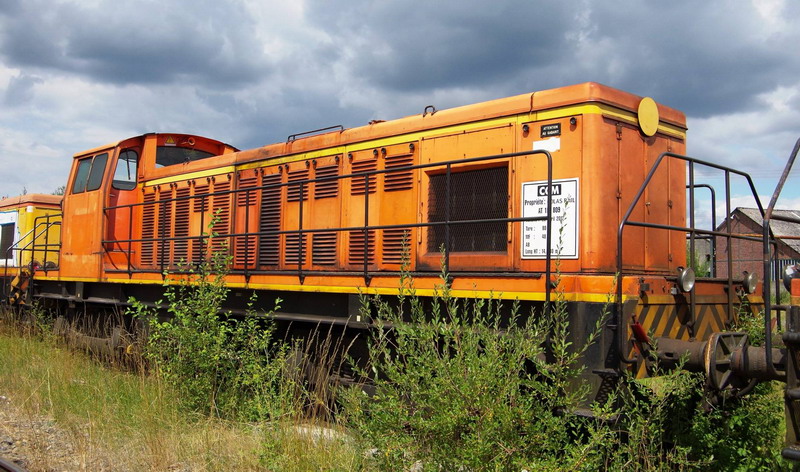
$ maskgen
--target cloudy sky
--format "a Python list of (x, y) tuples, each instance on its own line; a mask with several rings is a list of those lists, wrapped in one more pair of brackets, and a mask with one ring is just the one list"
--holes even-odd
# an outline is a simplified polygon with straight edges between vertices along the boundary
[[(795, 140), (800, 136), (800, 26), (800, 3), (787, 0), (695, 1), (494, 1), (241, 0), (0, 0), (0, 165), (0, 195), (52, 191), (65, 182), (72, 153), (149, 131), (205, 134), (243, 149), (284, 140), (289, 134), (331, 125), (359, 126), (373, 119), (390, 119), (418, 113), (428, 104), (443, 108), (587, 81), (596, 81), (645, 96), (686, 112), (689, 125), (688, 154), (752, 172), (761, 194), (770, 196)], [(800, 208), (799, 168), (789, 180), (782, 206)], [(737, 184), (735, 201), (748, 204)]]

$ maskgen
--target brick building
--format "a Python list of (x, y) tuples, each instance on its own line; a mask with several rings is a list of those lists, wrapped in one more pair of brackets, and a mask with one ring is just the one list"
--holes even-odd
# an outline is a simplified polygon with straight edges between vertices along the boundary
[[(772, 278), (787, 264), (800, 262), (800, 224), (775, 220), (771, 220), (770, 225), (777, 240), (777, 260), (772, 270)], [(732, 266), (732, 274), (734, 278), (741, 278), (744, 271), (758, 274), (759, 280), (763, 280), (763, 251), (761, 241), (753, 241), (737, 239), (733, 239), (731, 244)], [(761, 239), (763, 219), (758, 209), (737, 207), (715, 230), (723, 232), (727, 231), (726, 224), (730, 220), (732, 233), (757, 237)], [(716, 237), (716, 271), (717, 277), (728, 277), (728, 255), (727, 238)], [(773, 214), (791, 216), (796, 218), (800, 217), (800, 211), (792, 210), (775, 210)]]

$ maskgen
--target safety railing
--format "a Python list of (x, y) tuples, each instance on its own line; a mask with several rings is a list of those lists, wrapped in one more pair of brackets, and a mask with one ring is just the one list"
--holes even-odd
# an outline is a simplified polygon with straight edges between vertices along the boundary
[[(627, 332), (627, 320), (623, 320), (623, 290), (621, 281), (625, 274), (623, 263), (624, 246), (623, 241), (624, 230), (628, 227), (640, 227), (682, 232), (688, 235), (690, 255), (695, 253), (695, 241), (698, 237), (725, 238), (727, 250), (727, 276), (722, 279), (726, 285), (727, 293), (727, 312), (732, 314), (734, 303), (733, 255), (730, 244), (734, 239), (752, 241), (762, 243), (762, 237), (737, 234), (732, 231), (730, 218), (731, 212), (731, 175), (738, 176), (745, 180), (761, 215), (765, 215), (753, 182), (747, 173), (727, 167), (687, 156), (665, 151), (655, 161), (620, 222), (617, 237), (617, 271), (620, 281), (616, 287), (614, 318), (611, 326), (615, 331), (619, 358), (624, 363), (633, 364), (636, 360), (628, 357), (626, 348)], [(688, 215), (689, 223), (688, 227), (631, 220), (631, 216), (638, 205), (654, 176), (662, 164), (672, 159), (682, 161), (688, 165)], [(695, 165), (702, 166), (722, 172), (724, 181), (726, 216), (725, 231), (696, 229), (695, 218), (695, 200), (694, 189), (707, 185), (695, 183)], [(692, 333), (693, 329), (696, 300), (694, 290), (689, 290), (689, 312), (691, 319), (686, 323)], [(775, 243), (770, 231), (763, 243), (768, 246)], [(715, 192), (711, 195), (716, 198)], [(716, 267), (716, 258), (713, 263)], [(768, 283), (763, 286), (768, 288)]]
[[(18, 261), (12, 267), (16, 269), (21, 268), (24, 253), (30, 253), (30, 277), (34, 276), (34, 271), (40, 269), (46, 272), (58, 268), (60, 261), (61, 238), (51, 238), (50, 230), (61, 225), (62, 214), (49, 214), (34, 218), (34, 227), (11, 244), (5, 254), (6, 261), (11, 260)], [(5, 263), (3, 279), (3, 300), (7, 300), (11, 293), (12, 278), (9, 273), (9, 264)], [(36, 259), (37, 254), (42, 254), (42, 262)], [(50, 261), (50, 256), (54, 256), (56, 261)], [(58, 242), (49, 242), (54, 239)], [(39, 266), (33, 266), (38, 262)], [(24, 241), (24, 245), (20, 246)]]
[[(785, 215), (779, 215), (774, 212), (778, 199), (800, 149), (800, 138), (796, 142), (774, 191), (766, 211), (762, 213), (763, 217), (762, 227), (763, 255), (763, 265), (765, 274), (770, 274), (770, 270), (773, 263), (773, 254), (777, 254), (777, 250), (771, 251), (770, 243), (774, 240), (770, 226), (770, 220), (778, 220), (793, 223), (800, 224), (800, 218)], [(763, 286), (764, 294), (764, 320), (766, 359), (766, 365), (774, 371), (772, 360), (772, 329), (771, 316), (773, 308), (770, 295), (771, 277), (766, 275)], [(779, 312), (785, 312), (789, 310), (789, 306), (775, 305)], [(780, 284), (776, 282), (776, 300), (780, 301)]]
[[(694, 246), (697, 239), (708, 241), (709, 247), (710, 262), (709, 267), (709, 275), (712, 277), (716, 277), (716, 259), (717, 255), (716, 246), (716, 236), (697, 236), (692, 240), (691, 235), (687, 235), (687, 239), (690, 244), (690, 257), (697, 257), (697, 248)], [(716, 192), (713, 186), (706, 184), (696, 184), (692, 187), (687, 184), (686, 189), (693, 192), (694, 189), (701, 188), (709, 189), (710, 197), (711, 228), (716, 230)]]
[[(120, 222), (120, 211), (127, 214), (129, 232), (126, 239), (107, 239), (102, 241), (103, 248), (115, 247), (126, 253), (127, 267), (120, 269), (106, 269), (107, 272), (127, 273), (130, 277), (134, 273), (166, 271), (183, 272), (168, 257), (168, 246), (175, 242), (196, 243), (200, 254), (205, 254), (210, 244), (222, 238), (229, 241), (229, 249), (238, 238), (244, 241), (244, 251), (257, 250), (258, 241), (284, 236), (294, 236), (299, 241), (297, 259), (293, 269), (260, 269), (257, 256), (252, 264), (247, 256), (242, 268), (233, 268), (230, 273), (244, 275), (247, 279), (254, 274), (295, 274), (302, 283), (307, 274), (322, 275), (359, 275), (368, 286), (374, 274), (389, 275), (401, 272), (390, 270), (376, 270), (371, 267), (369, 255), (375, 248), (375, 241), (370, 235), (382, 230), (443, 229), (443, 265), (450, 275), (537, 277), (545, 276), (545, 301), (550, 302), (552, 257), (554, 257), (550, 215), (552, 204), (551, 192), (546, 192), (547, 214), (527, 217), (455, 218), (453, 214), (453, 175), (466, 168), (490, 166), (494, 163), (539, 157), (546, 162), (547, 188), (552, 188), (552, 156), (543, 149), (396, 167), (240, 188), (202, 194), (155, 199), (154, 201), (105, 207), (104, 211), (109, 218), (112, 211)], [(544, 263), (544, 273), (512, 272), (508, 266), (501, 270), (481, 272), (452, 271), (450, 262), (454, 244), (453, 233), (456, 229), (482, 224), (506, 224), (543, 221), (546, 227)], [(430, 171), (444, 176), (444, 206), (442, 219), (435, 221), (417, 221), (394, 224), (377, 224), (370, 219), (371, 188), (376, 187), (377, 176), (384, 176), (384, 180), (394, 175), (410, 171)], [(174, 236), (169, 228), (155, 230), (156, 237), (133, 237), (134, 215), (144, 212), (148, 205), (154, 212), (162, 212), (160, 221), (170, 221), (168, 213), (174, 202), (189, 202), (206, 210), (213, 201), (225, 196), (232, 196), (230, 213), (231, 229), (227, 234), (201, 234)], [(350, 208), (352, 214), (363, 212), (363, 224), (334, 227), (304, 227), (305, 197), (309, 195), (310, 186), (333, 182), (344, 182), (350, 180), (364, 190), (357, 196), (364, 199), (362, 209)], [(308, 267), (310, 245), (303, 242), (310, 235), (330, 232), (341, 234), (360, 232), (363, 237), (362, 269), (358, 272), (345, 270), (317, 269)], [(285, 193), (294, 192), (293, 202), (297, 205), (297, 227), (289, 229), (247, 231), (251, 227), (250, 202), (269, 191)], [(134, 248), (142, 248), (144, 244), (159, 246), (157, 267), (143, 267), (134, 256)], [(240, 198), (244, 201), (243, 218), (244, 230), (236, 230), (237, 204)], [(504, 188), (503, 208), (507, 216), (509, 183)], [(200, 214), (200, 227), (204, 228), (209, 223), (203, 210)], [(411, 275), (432, 273), (423, 271), (411, 271)], [(413, 204), (418, 206), (419, 200), (415, 198)], [(381, 198), (391, 198), (388, 193)]]

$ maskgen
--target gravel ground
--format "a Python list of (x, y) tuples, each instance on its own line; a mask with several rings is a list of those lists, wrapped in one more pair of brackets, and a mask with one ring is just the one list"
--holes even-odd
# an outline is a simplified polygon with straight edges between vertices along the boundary
[(88, 455), (86, 436), (78, 432), (71, 433), (59, 427), (51, 418), (39, 417), (26, 413), (5, 396), (0, 395), (0, 457), (31, 472), (40, 471), (54, 472), (69, 471), (93, 471), (114, 470), (107, 461), (98, 458), (97, 450)]

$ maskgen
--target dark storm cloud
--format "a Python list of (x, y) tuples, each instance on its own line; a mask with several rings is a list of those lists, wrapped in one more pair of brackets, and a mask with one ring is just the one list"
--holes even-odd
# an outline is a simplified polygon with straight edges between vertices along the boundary
[(476, 1), (452, 2), (347, 2), (347, 8), (323, 0), (314, 2), (309, 9), (312, 22), (332, 35), (337, 44), (354, 50), (352, 66), (354, 74), (368, 82), (399, 91), (408, 91), (457, 86), (472, 86), (498, 81), (505, 82), (510, 77), (533, 65), (544, 67), (557, 61), (566, 46), (563, 37), (571, 16), (569, 10), (556, 4), (545, 4), (534, 9), (521, 2), (494, 2), (490, 4)]
[[(598, 81), (643, 95), (654, 95), (658, 100), (698, 117), (749, 109), (759, 105), (755, 97), (782, 84), (794, 82), (800, 66), (797, 55), (787, 54), (787, 46), (798, 42), (798, 33), (771, 32), (750, 2), (641, 2), (619, 1), (589, 2), (542, 2), (496, 1), (439, 2), (421, 1), (389, 2), (351, 1), (344, 4), (315, 0), (308, 9), (311, 22), (329, 33), (340, 49), (352, 51), (345, 59), (356, 77), (377, 88), (400, 92), (419, 90), (492, 87), (504, 95), (586, 81)], [(798, 3), (790, 3), (783, 15), (790, 21), (800, 13)]]
[(185, 82), (213, 87), (233, 87), (256, 81), (270, 70), (260, 45), (250, 34), (257, 28), (240, 5), (211, 1), (183, 2), (102, 2), (93, 8), (74, 4), (33, 1), (18, 2), (8, 1), (0, 16), (0, 53), (11, 66), (78, 74), (98, 81), (119, 84), (140, 84)]
[[(614, 57), (621, 58), (630, 69), (615, 86), (652, 95), (692, 116), (702, 117), (750, 109), (757, 105), (755, 97), (782, 84), (795, 83), (800, 64), (796, 55), (786, 54), (786, 45), (797, 42), (797, 33), (772, 32), (750, 2), (685, 2), (630, 3), (623, 9), (611, 2), (594, 5), (591, 16), (592, 22), (596, 27), (589, 36), (590, 42), (606, 40), (614, 45)], [(787, 2), (785, 18), (796, 18), (799, 12), (797, 3)]]

